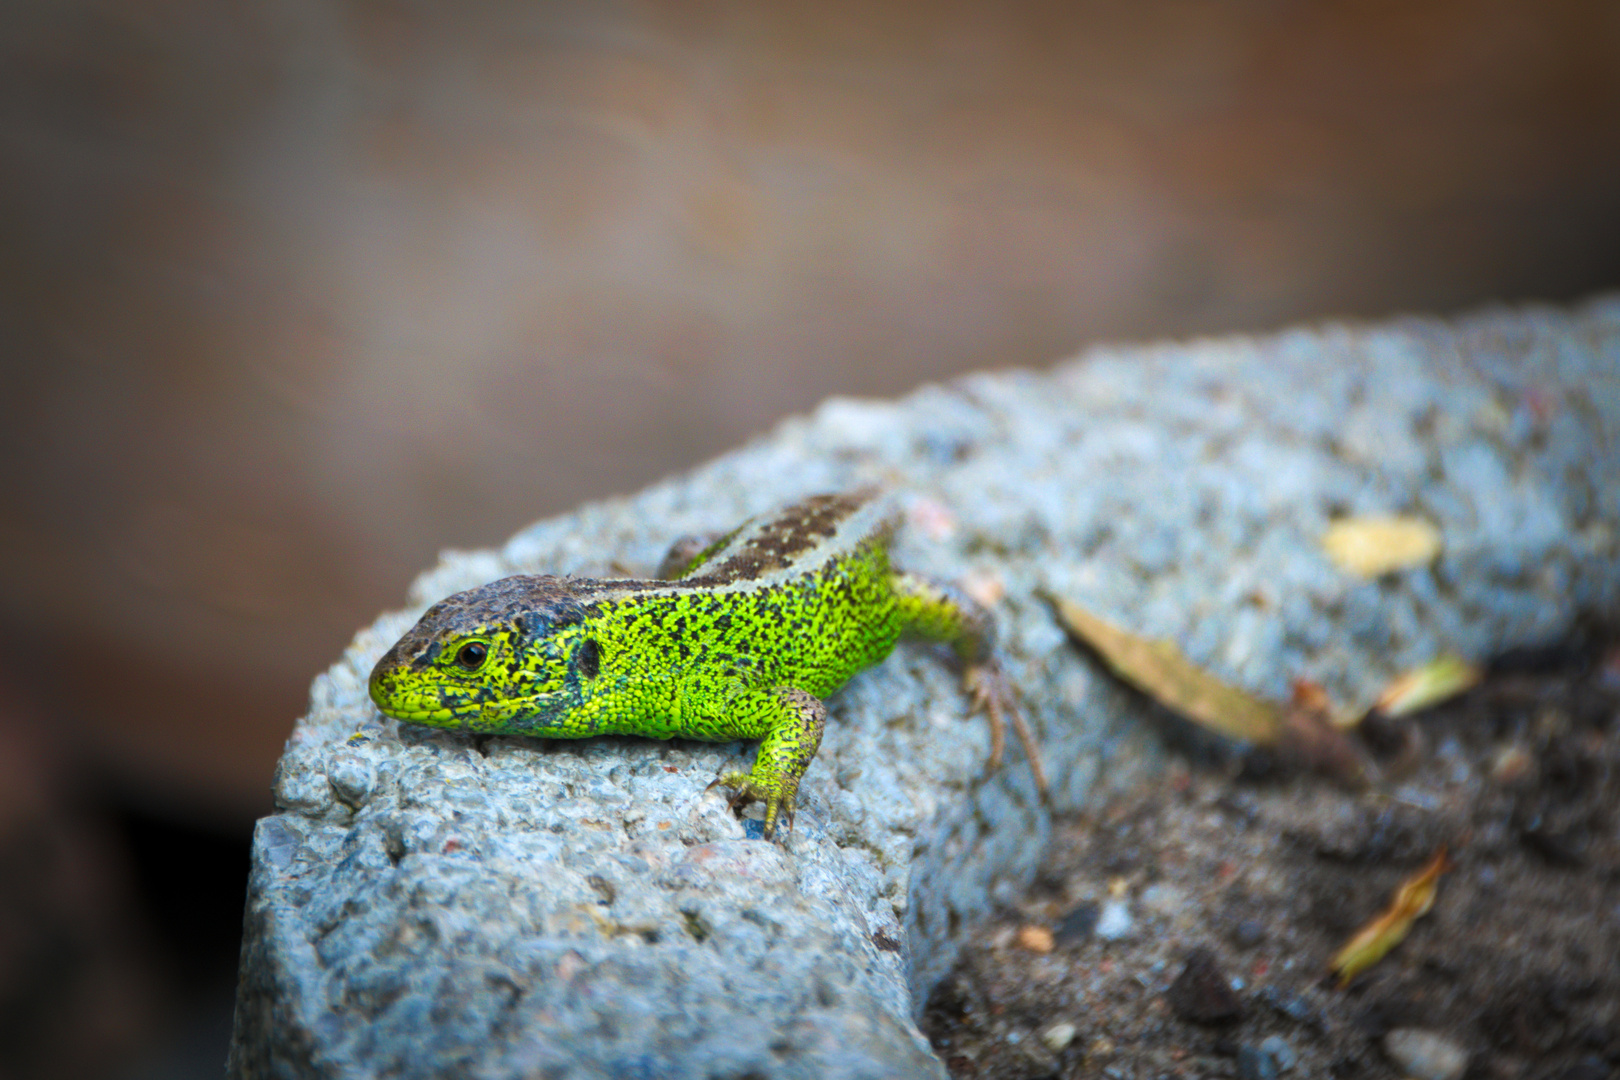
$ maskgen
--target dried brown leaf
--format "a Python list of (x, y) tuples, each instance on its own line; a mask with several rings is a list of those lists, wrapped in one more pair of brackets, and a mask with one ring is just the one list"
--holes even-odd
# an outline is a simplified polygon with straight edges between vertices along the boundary
[(1173, 642), (1138, 637), (1096, 616), (1070, 601), (1053, 597), (1052, 601), (1064, 626), (1101, 657), (1118, 677), (1155, 699), (1159, 703), (1206, 728), (1226, 736), (1268, 746), (1276, 743), (1282, 730), (1282, 716), (1276, 707), (1224, 682), (1188, 661)]
[(1363, 787), (1369, 780), (1367, 759), (1334, 721), (1331, 701), (1320, 685), (1305, 679), (1295, 679), (1293, 686), (1293, 697), (1284, 713), (1278, 744), (1279, 756), (1299, 767), (1328, 776), (1340, 783), (1353, 788)]
[(1454, 655), (1443, 655), (1419, 667), (1403, 673), (1391, 681), (1382, 693), (1374, 707), (1390, 718), (1405, 716), (1436, 705), (1477, 685), (1483, 675), (1482, 669)]
[(1427, 520), (1413, 516), (1371, 516), (1345, 519), (1334, 523), (1323, 537), (1321, 543), (1326, 554), (1339, 568), (1362, 577), (1374, 578), (1388, 572), (1425, 565), (1438, 555), (1442, 542), (1440, 531)]
[(1339, 975), (1341, 988), (1347, 985), (1359, 974), (1376, 963), (1406, 936), (1415, 920), (1431, 909), (1435, 898), (1440, 875), (1452, 866), (1445, 848), (1441, 847), (1422, 870), (1401, 884), (1385, 911), (1366, 924), (1335, 956), (1330, 964), (1330, 970)]

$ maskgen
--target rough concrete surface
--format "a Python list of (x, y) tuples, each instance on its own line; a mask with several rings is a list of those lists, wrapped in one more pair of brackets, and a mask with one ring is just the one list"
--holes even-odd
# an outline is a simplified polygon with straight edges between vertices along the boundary
[[(1314, 677), (1342, 701), (1365, 701), (1392, 673), (1446, 649), (1474, 656), (1559, 634), (1579, 611), (1620, 597), (1620, 298), (1568, 310), (1491, 311), (1450, 323), (1422, 320), (1093, 352), (1051, 371), (975, 375), (892, 402), (833, 400), (749, 446), (642, 492), (531, 526), (497, 552), (451, 553), (415, 584), (409, 610), (381, 617), (316, 684), (276, 775), (277, 814), (260, 822), (255, 840), (230, 1075), (241, 1077), (891, 1077), (944, 1075), (913, 1019), (976, 922), (1030, 879), (1051, 829), (1014, 742), (1001, 772), (982, 776), (989, 736), (937, 650), (909, 645), (832, 697), (826, 740), (804, 783), (796, 829), (787, 845), (768, 844), (705, 786), (752, 747), (613, 738), (574, 742), (464, 736), (387, 722), (370, 707), (364, 685), (372, 663), (433, 599), (511, 573), (648, 574), (677, 535), (715, 530), (809, 492), (884, 482), (907, 517), (895, 553), (902, 566), (1000, 590), (1004, 656), (1042, 743), (1058, 809), (1155, 764), (1158, 744), (1138, 699), (1118, 688), (1068, 642), (1038, 592), (1058, 592), (1142, 634), (1172, 638), (1196, 661), (1256, 692), (1282, 698), (1292, 677)], [(1326, 561), (1318, 539), (1336, 516), (1417, 512), (1441, 527), (1445, 549), (1434, 565), (1360, 582)]]

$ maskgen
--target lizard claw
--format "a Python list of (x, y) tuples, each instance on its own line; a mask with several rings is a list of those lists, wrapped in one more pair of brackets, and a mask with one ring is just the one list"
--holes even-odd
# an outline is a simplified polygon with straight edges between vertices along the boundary
[(753, 780), (749, 774), (738, 771), (723, 774), (710, 783), (705, 790), (711, 790), (718, 785), (734, 789), (733, 793), (727, 797), (728, 809), (735, 813), (755, 799), (765, 802), (766, 810), (762, 832), (763, 838), (767, 840), (774, 839), (778, 821), (784, 821), (788, 835), (792, 834), (795, 812), (794, 790), (773, 791)]
[(997, 663), (993, 659), (967, 667), (964, 678), (974, 711), (984, 710), (990, 722), (992, 747), (987, 769), (992, 772), (999, 768), (1004, 754), (1004, 717), (1010, 719), (1023, 747), (1038, 791), (1043, 800), (1049, 796), (1049, 786), (1037, 743), (1022, 714), (1011, 686)]

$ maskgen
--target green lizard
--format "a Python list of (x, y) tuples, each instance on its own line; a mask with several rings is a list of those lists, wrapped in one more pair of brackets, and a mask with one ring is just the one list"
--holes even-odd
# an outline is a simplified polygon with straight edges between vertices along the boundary
[(403, 721), (480, 732), (571, 739), (612, 733), (715, 741), (762, 739), (752, 771), (725, 773), (714, 782), (733, 789), (732, 810), (756, 798), (765, 802), (764, 837), (773, 838), (779, 817), (791, 828), (797, 789), (820, 744), (826, 713), (822, 700), (859, 671), (884, 659), (903, 633), (949, 643), (965, 664), (965, 687), (991, 721), (993, 770), (1003, 754), (1003, 715), (1013, 719), (1043, 796), (1047, 789), (1034, 742), (994, 657), (994, 623), (985, 609), (955, 589), (891, 567), (888, 549), (895, 523), (872, 488), (850, 493), (814, 497), (744, 524), (690, 557), (671, 552), (677, 565), (660, 580), (599, 580), (550, 576), (513, 576), (437, 602), (377, 663), (370, 677), (370, 696), (382, 712)]

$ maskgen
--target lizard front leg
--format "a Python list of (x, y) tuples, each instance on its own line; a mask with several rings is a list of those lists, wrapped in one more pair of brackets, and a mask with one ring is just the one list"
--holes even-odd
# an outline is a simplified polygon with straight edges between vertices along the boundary
[(1021, 712), (1012, 687), (995, 656), (995, 621), (987, 610), (956, 587), (921, 575), (896, 570), (891, 573), (891, 585), (907, 632), (920, 637), (949, 644), (964, 663), (964, 686), (975, 708), (984, 710), (990, 722), (992, 747), (988, 768), (992, 771), (999, 767), (1004, 753), (1004, 720), (1010, 719), (1024, 749), (1037, 789), (1043, 798), (1048, 795), (1049, 788), (1038, 746)]
[(826, 706), (815, 696), (795, 688), (783, 687), (751, 695), (749, 699), (733, 704), (727, 718), (743, 737), (763, 736), (752, 771), (731, 771), (716, 779), (710, 786), (722, 785), (734, 789), (729, 806), (734, 810), (757, 798), (766, 804), (763, 837), (772, 840), (780, 816), (791, 833), (797, 789), (818, 748), (825, 728)]

